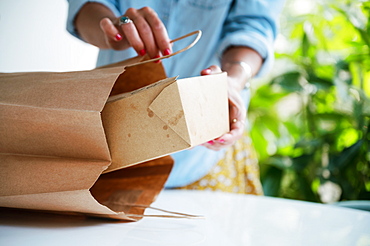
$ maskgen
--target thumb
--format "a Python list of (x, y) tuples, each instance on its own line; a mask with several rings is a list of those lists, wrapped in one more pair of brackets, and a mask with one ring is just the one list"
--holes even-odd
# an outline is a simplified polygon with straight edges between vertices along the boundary
[(220, 67), (215, 65), (213, 65), (207, 68), (202, 70), (200, 74), (203, 76), (204, 75), (208, 75), (215, 74), (223, 72), (222, 71)]

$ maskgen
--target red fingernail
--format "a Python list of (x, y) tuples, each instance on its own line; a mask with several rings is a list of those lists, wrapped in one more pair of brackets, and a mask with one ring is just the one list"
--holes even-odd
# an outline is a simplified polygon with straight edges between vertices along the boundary
[(144, 49), (143, 49), (139, 51), (139, 55), (142, 56), (144, 56), (146, 54), (146, 50)]
[[(156, 60), (158, 61), (154, 61), (154, 63), (160, 63), (162, 61), (160, 60)], [(158, 55), (153, 58), (153, 59), (161, 57)]]
[(117, 40), (115, 41), (119, 41), (122, 40), (122, 36), (120, 34), (116, 34), (115, 39)]
[(163, 55), (170, 55), (171, 53), (170, 49), (168, 48), (163, 51)]
[(223, 139), (219, 139), (218, 142), (223, 143), (226, 141)]
[(213, 145), (215, 143), (213, 142), (215, 141), (211, 140), (206, 143)]

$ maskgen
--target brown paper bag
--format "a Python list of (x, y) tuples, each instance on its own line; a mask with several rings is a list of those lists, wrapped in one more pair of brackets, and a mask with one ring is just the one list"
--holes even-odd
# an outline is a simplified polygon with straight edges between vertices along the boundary
[[(167, 78), (161, 63), (154, 63), (146, 57), (136, 57), (116, 64), (87, 71), (59, 73), (41, 72), (0, 74), (0, 206), (5, 207), (65, 212), (74, 212), (103, 217), (134, 221), (139, 219), (161, 190), (170, 172), (173, 162), (172, 158), (166, 155), (203, 143), (228, 131), (228, 116), (226, 75), (222, 74), (182, 79)], [(199, 38), (200, 32), (196, 32), (183, 37), (198, 33), (197, 39), (188, 47), (173, 54), (174, 55), (194, 45)], [(218, 122), (217, 126), (208, 122)]]

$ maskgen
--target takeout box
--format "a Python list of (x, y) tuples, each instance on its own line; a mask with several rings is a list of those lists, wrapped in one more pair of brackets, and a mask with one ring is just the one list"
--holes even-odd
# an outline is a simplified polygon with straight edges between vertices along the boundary
[(167, 78), (161, 63), (156, 63), (144, 57), (136, 57), (116, 64), (87, 71), (56, 73), (52, 72), (0, 73), (0, 207), (7, 207), (64, 212), (72, 212), (130, 221), (138, 220), (163, 187), (174, 161), (168, 154), (195, 146), (217, 137), (229, 130), (226, 75), (222, 74), (181, 79), (175, 78)]

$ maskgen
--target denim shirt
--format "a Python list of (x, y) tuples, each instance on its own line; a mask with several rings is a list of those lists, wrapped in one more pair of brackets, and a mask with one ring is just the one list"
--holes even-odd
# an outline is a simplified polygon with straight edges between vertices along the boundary
[[(163, 63), (168, 77), (177, 76), (181, 78), (199, 75), (201, 70), (212, 65), (220, 65), (220, 58), (225, 49), (231, 46), (247, 46), (257, 51), (265, 59), (257, 77), (268, 72), (272, 65), (274, 57), (273, 52), (273, 43), (277, 34), (277, 22), (285, 0), (127, 0), (123, 1), (103, 0), (90, 1), (84, 0), (69, 0), (69, 12), (67, 22), (67, 30), (73, 35), (78, 37), (73, 22), (77, 13), (86, 2), (98, 2), (110, 8), (117, 17), (123, 15), (128, 8), (132, 7), (137, 9), (148, 6), (155, 10), (167, 29), (170, 39), (174, 39), (196, 30), (202, 30), (202, 37), (194, 47), (168, 59), (164, 59)], [(178, 187), (187, 185), (199, 179), (208, 173), (213, 166), (223, 157), (225, 150), (217, 151), (210, 150), (202, 146), (198, 146), (191, 149), (172, 154), (175, 164), (165, 187)], [(123, 60), (137, 55), (134, 50), (131, 48), (123, 51), (105, 50), (99, 50), (97, 66), (105, 65)], [(174, 43), (173, 52), (183, 48), (192, 41), (192, 37)], [(249, 100), (249, 91), (243, 91), (242, 95), (247, 107)]]

